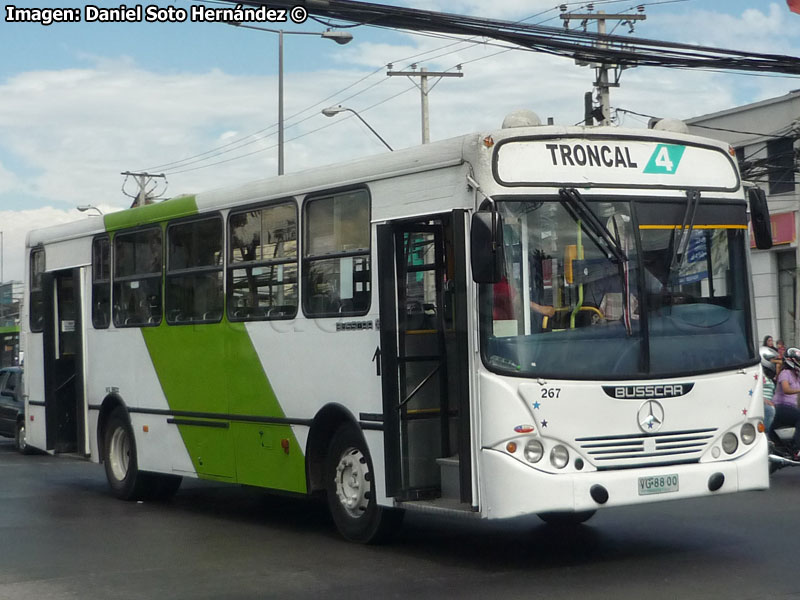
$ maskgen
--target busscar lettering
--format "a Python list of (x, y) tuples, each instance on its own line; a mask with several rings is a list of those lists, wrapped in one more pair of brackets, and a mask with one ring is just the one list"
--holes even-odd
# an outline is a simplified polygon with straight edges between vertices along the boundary
[(627, 386), (617, 385), (601, 386), (603, 390), (610, 398), (621, 399), (644, 400), (656, 398), (672, 398), (687, 395), (694, 389), (694, 383), (687, 383), (630, 385)]
[(5, 22), (38, 23), (44, 26), (48, 26), (55, 23), (70, 22), (80, 22), (81, 18), (81, 11), (77, 8), (19, 8), (13, 5), (5, 5)]
[(685, 394), (683, 385), (679, 384), (651, 385), (635, 386), (615, 387), (615, 398), (633, 398), (637, 399), (678, 397)]
[(638, 168), (638, 164), (631, 158), (630, 147), (612, 147), (605, 145), (577, 144), (546, 144), (545, 147), (550, 153), (553, 166), (582, 166), (616, 168)]

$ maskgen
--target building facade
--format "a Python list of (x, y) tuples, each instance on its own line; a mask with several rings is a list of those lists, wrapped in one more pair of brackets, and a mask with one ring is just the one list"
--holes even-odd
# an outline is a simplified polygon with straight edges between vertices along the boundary
[(798, 296), (798, 266), (800, 262), (800, 185), (800, 89), (783, 96), (686, 120), (691, 133), (726, 141), (735, 149), (743, 180), (756, 185), (766, 192), (770, 209), (773, 239), (773, 247), (769, 250), (758, 250), (751, 246), (754, 291), (756, 302), (757, 329), (760, 341), (769, 334), (776, 340), (782, 339), (788, 346), (800, 346), (800, 300)]

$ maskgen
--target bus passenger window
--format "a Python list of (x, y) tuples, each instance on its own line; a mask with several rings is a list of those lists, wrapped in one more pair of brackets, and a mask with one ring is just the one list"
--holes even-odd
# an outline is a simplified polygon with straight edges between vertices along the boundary
[(370, 281), (370, 244), (369, 195), (364, 189), (311, 199), (305, 204), (304, 245), (304, 312), (309, 316), (363, 315), (369, 310), (371, 290)]
[(297, 276), (297, 209), (294, 202), (283, 202), (255, 210), (231, 215), (229, 222), (230, 242), (228, 277), (228, 318), (232, 320), (254, 320), (292, 318), (296, 316), (298, 299)]
[(109, 328), (110, 320), (111, 280), (110, 253), (110, 245), (108, 237), (100, 237), (93, 240), (92, 249), (92, 322), (95, 329)]
[(44, 302), (42, 280), (42, 276), (45, 270), (45, 256), (44, 249), (39, 249), (31, 250), (30, 259), (30, 305), (29, 309), (30, 317), (30, 326), (31, 332), (39, 332), (43, 331), (44, 323)]
[(131, 232), (119, 233), (114, 237), (114, 259), (113, 292), (114, 297), (113, 318), (115, 327), (157, 325), (161, 322), (162, 302), (161, 282), (162, 268), (162, 232), (160, 227)]
[(218, 322), (222, 319), (223, 299), (222, 270), (222, 221), (219, 216), (191, 222), (170, 225), (167, 230), (168, 250), (167, 263), (165, 309), (167, 323), (172, 325), (205, 322)]

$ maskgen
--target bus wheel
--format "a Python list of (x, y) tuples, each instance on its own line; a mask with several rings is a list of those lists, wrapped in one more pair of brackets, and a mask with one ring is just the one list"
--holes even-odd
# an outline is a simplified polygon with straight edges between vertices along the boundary
[(537, 516), (548, 525), (560, 527), (569, 527), (579, 525), (589, 520), (596, 512), (595, 510), (586, 510), (588, 511), (570, 512), (558, 512), (538, 513)]
[(26, 433), (26, 429), (24, 421), (18, 421), (16, 425), (15, 436), (15, 446), (18, 451), (23, 454), (31, 454), (31, 449), (27, 442)]
[(370, 456), (359, 430), (354, 425), (348, 424), (339, 428), (332, 439), (326, 459), (325, 470), (325, 477), (328, 506), (335, 524), (342, 536), (351, 541), (363, 543), (377, 543), (385, 539), (399, 523), (402, 518), (402, 511), (384, 508), (377, 505), (374, 489), (373, 469)]
[(105, 431), (104, 446), (104, 463), (108, 482), (113, 494), (117, 497), (124, 500), (139, 500), (147, 486), (147, 476), (138, 470), (135, 442), (133, 432), (124, 409), (120, 407), (111, 412)]

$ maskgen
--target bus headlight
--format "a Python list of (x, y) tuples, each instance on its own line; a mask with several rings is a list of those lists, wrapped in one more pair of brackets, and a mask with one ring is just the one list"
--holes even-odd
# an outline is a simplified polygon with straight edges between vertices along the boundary
[(569, 460), (569, 453), (566, 447), (562, 445), (557, 445), (551, 450), (550, 457), (551, 464), (558, 469), (564, 468), (567, 464)]
[(733, 454), (736, 450), (738, 446), (738, 440), (735, 434), (730, 431), (723, 436), (722, 441), (722, 447), (724, 451), (728, 454)]
[(532, 439), (527, 442), (524, 449), (524, 455), (527, 460), (532, 463), (538, 463), (542, 459), (544, 451), (542, 444), (538, 440)]
[(740, 430), (740, 434), (742, 441), (745, 445), (750, 445), (755, 441), (756, 437), (756, 430), (752, 423), (745, 423)]

